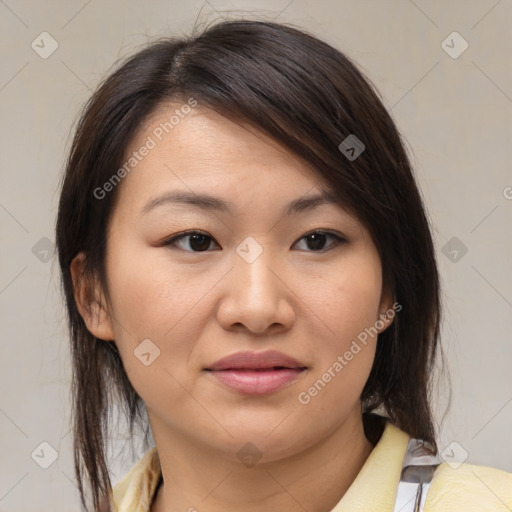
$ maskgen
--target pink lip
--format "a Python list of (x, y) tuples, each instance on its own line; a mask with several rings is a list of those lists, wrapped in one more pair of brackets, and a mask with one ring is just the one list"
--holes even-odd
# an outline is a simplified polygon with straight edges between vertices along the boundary
[(307, 367), (294, 359), (277, 351), (267, 351), (262, 353), (246, 352), (240, 352), (219, 360), (206, 370), (224, 385), (241, 393), (259, 395), (270, 393), (277, 390), (294, 381)]

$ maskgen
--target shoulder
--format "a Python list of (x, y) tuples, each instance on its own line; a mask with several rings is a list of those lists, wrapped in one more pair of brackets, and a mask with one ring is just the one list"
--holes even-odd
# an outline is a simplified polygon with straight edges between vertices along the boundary
[(451, 511), (478, 512), (489, 511), (512, 511), (512, 474), (498, 469), (484, 466), (465, 464), (451, 466), (447, 463), (442, 463), (436, 470), (428, 492), (424, 512)]
[(154, 446), (143, 455), (143, 456), (131, 469), (113, 489), (113, 499), (116, 512), (130, 512), (133, 510), (137, 510), (141, 512), (149, 511), (159, 479), (161, 475), (161, 469), (157, 450)]

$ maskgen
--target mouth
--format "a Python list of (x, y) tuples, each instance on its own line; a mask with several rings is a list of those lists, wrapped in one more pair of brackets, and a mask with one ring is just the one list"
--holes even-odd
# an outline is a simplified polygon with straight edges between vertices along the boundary
[(291, 357), (276, 351), (268, 351), (263, 353), (245, 352), (240, 352), (222, 359), (205, 369), (214, 378), (225, 386), (242, 394), (257, 395), (262, 395), (274, 392), (297, 380), (300, 375), (306, 371), (308, 367)]

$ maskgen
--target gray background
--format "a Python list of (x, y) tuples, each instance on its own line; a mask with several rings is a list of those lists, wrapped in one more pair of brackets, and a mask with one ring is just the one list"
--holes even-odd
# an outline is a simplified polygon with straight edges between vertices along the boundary
[[(442, 423), (440, 447), (455, 468), (459, 459), (512, 471), (512, 273), (511, 268), (512, 174), (510, 170), (512, 137), (511, 1), (323, 0), (309, 3), (304, 0), (240, 1), (141, 1), (57, 0), (45, 1), (0, 0), (0, 108), (2, 113), (0, 131), (0, 233), (2, 246), (0, 274), (0, 309), (2, 332), (0, 423), (0, 512), (35, 510), (80, 510), (73, 475), (69, 418), (69, 358), (65, 318), (58, 287), (58, 271), (52, 249), (59, 180), (78, 110), (118, 58), (131, 54), (138, 45), (158, 36), (187, 32), (199, 15), (205, 22), (221, 17), (259, 16), (294, 23), (327, 40), (356, 60), (379, 90), (407, 142), (432, 220), (444, 288), (445, 316), (442, 341), (449, 364), (453, 391), (452, 404)], [(136, 456), (123, 453), (112, 466), (114, 484), (127, 472)], [(439, 421), (447, 402), (446, 382), (442, 380), (437, 407)], [(51, 49), (51, 40), (41, 32), (48, 32), (59, 46), (47, 59), (40, 56)], [(59, 456), (46, 470), (39, 466), (51, 463), (52, 449), (41, 442), (49, 443)], [(122, 446), (123, 432), (112, 446)]]

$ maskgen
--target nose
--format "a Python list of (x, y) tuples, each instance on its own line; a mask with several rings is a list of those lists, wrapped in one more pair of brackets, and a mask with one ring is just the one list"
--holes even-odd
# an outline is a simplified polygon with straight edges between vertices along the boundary
[(293, 285), (290, 273), (284, 271), (283, 265), (279, 265), (269, 251), (264, 250), (254, 261), (248, 260), (238, 254), (234, 254), (232, 269), (223, 280), (223, 287), (221, 301), (216, 313), (219, 324), (226, 330), (247, 330), (254, 334), (276, 333), (290, 329), (295, 319), (295, 313), (293, 305), (295, 295), (291, 288)]

